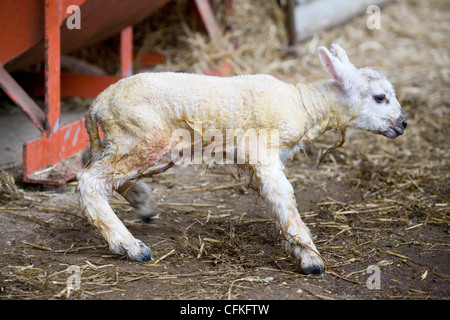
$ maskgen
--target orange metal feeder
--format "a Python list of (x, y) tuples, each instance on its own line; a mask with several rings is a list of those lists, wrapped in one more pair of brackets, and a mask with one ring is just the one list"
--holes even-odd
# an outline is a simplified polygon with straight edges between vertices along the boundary
[[(73, 74), (60, 74), (60, 55), (108, 38), (119, 32), (121, 33), (120, 53), (121, 63), (121, 78), (132, 74), (132, 26), (156, 11), (170, 0), (1, 0), (0, 5), (0, 86), (8, 95), (30, 118), (42, 134), (39, 139), (25, 143), (23, 147), (23, 178), (25, 182), (52, 185), (60, 185), (72, 179), (81, 168), (80, 153), (90, 143), (84, 126), (84, 118), (60, 127), (60, 99), (62, 95), (69, 96), (94, 97), (111, 84), (118, 81), (120, 77)], [(40, 108), (9, 73), (23, 69), (44, 60), (45, 70), (45, 111)], [(208, 0), (195, 0), (196, 4), (209, 35), (214, 35), (217, 29)], [(81, 29), (68, 29), (66, 21), (74, 12), (67, 9), (72, 5), (79, 6), (81, 13)]]

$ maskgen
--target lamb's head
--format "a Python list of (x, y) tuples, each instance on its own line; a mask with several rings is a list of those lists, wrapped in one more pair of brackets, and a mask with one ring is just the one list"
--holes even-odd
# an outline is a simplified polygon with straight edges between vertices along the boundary
[(324, 68), (329, 74), (339, 85), (340, 91), (338, 95), (339, 104), (342, 108), (335, 111), (345, 114), (344, 118), (352, 121), (348, 125), (384, 135), (389, 138), (393, 139), (403, 134), (407, 124), (406, 117), (397, 99), (392, 85), (386, 77), (376, 70), (367, 67), (359, 69), (355, 68), (350, 62), (346, 53), (343, 48), (334, 43), (329, 50), (324, 47), (319, 47), (319, 57)]

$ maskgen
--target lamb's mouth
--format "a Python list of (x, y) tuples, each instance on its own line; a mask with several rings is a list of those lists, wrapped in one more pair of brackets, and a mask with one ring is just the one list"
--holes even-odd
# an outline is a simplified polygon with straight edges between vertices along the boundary
[(387, 130), (379, 132), (377, 133), (392, 139), (394, 139), (404, 133), (404, 129), (400, 127), (394, 126), (390, 126)]
[(399, 136), (403, 134), (406, 127), (406, 118), (400, 118), (395, 123), (390, 119), (384, 119), (388, 124), (389, 125), (387, 129), (387, 130), (376, 132), (387, 137), (391, 139), (394, 139)]

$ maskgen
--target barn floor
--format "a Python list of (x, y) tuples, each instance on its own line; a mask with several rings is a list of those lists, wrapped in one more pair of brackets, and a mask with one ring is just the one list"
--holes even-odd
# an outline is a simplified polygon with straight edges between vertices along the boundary
[[(107, 247), (81, 215), (74, 192), (75, 184), (69, 184), (65, 193), (58, 193), (23, 184), (17, 179), (18, 198), (0, 202), (0, 299), (208, 299), (262, 299), (271, 300), (348, 299), (450, 299), (449, 219), (449, 89), (449, 43), (434, 41), (437, 34), (447, 34), (447, 27), (438, 29), (436, 19), (429, 18), (432, 12), (448, 22), (448, 11), (442, 10), (445, 2), (433, 1), (423, 9), (418, 1), (400, 1), (386, 7), (386, 15), (415, 13), (425, 29), (413, 39), (405, 32), (391, 35), (402, 46), (411, 48), (414, 54), (396, 57), (394, 48), (377, 58), (377, 48), (369, 50), (367, 56), (358, 55), (358, 46), (347, 50), (351, 60), (361, 67), (367, 59), (376, 67), (383, 58), (385, 74), (392, 74), (397, 93), (408, 117), (408, 127), (404, 136), (391, 140), (365, 132), (350, 131), (343, 147), (335, 151), (316, 169), (317, 153), (337, 139), (333, 133), (324, 136), (308, 149), (307, 154), (300, 154), (286, 166), (287, 175), (295, 189), (299, 211), (315, 238), (315, 242), (326, 263), (326, 274), (322, 276), (301, 275), (292, 259), (285, 255), (268, 210), (263, 200), (253, 191), (245, 187), (247, 178), (240, 178), (233, 167), (216, 166), (207, 168), (203, 166), (177, 167), (148, 180), (153, 189), (159, 219), (146, 223), (139, 220), (131, 208), (119, 196), (111, 201), (113, 208), (134, 236), (148, 245), (153, 251), (153, 260), (148, 263), (136, 263), (110, 254)], [(2, 144), (1, 166), (17, 178), (21, 173), (17, 146), (34, 134), (32, 129), (20, 124), (20, 115), (7, 119), (10, 110), (5, 106), (0, 118), (11, 124), (10, 128), (0, 125), (0, 138), (15, 129), (16, 145)], [(68, 291), (67, 283), (74, 275), (67, 270), (71, 266), (77, 266), (81, 272), (80, 289)], [(386, 62), (389, 51), (403, 64), (396, 70)], [(325, 77), (316, 62), (311, 62), (312, 78)], [(433, 46), (429, 59), (424, 61), (413, 56), (428, 51), (426, 45)], [(402, 77), (414, 65), (418, 71), (406, 80)], [(363, 17), (344, 26), (344, 30), (365, 21)], [(66, 114), (80, 115), (80, 109), (68, 107)], [(292, 75), (278, 74), (285, 79), (292, 82)], [(315, 52), (305, 60), (315, 61)], [(379, 274), (379, 284), (370, 281)], [(341, 43), (350, 40), (343, 36)]]
[[(332, 162), (323, 164), (318, 171), (314, 169), (315, 158), (299, 155), (287, 168), (288, 176), (295, 188), (300, 212), (316, 238), (315, 242), (327, 263), (327, 273), (323, 276), (306, 276), (299, 274), (294, 262), (285, 256), (263, 200), (253, 191), (246, 188), (226, 167), (203, 167), (175, 168), (148, 181), (154, 189), (159, 219), (147, 224), (138, 220), (132, 209), (119, 198), (112, 200), (113, 207), (132, 233), (152, 248), (153, 260), (148, 263), (136, 263), (111, 255), (105, 245), (81, 216), (72, 186), (63, 194), (33, 190), (30, 186), (20, 189), (21, 198), (0, 206), (0, 281), (1, 299), (48, 299), (59, 298), (82, 299), (371, 299), (447, 299), (450, 293), (449, 278), (447, 201), (442, 174), (443, 167), (434, 166), (426, 171), (416, 187), (418, 176), (410, 171), (385, 170), (382, 166), (371, 165), (368, 159), (349, 165), (349, 159), (358, 153), (350, 144), (334, 154), (337, 165)], [(67, 280), (71, 274), (66, 271), (69, 266), (79, 266), (81, 270), (81, 290), (71, 292), (67, 298)], [(374, 288), (369, 278), (375, 273), (366, 271), (372, 265), (379, 266), (380, 288)], [(389, 157), (390, 162), (398, 163), (403, 160)], [(373, 157), (381, 157), (378, 151)]]

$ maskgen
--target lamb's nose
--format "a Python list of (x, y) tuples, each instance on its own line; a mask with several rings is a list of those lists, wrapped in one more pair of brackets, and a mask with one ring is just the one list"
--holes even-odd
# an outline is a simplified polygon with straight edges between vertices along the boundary
[(404, 130), (406, 129), (407, 125), (407, 120), (405, 120), (402, 122), (402, 126)]

